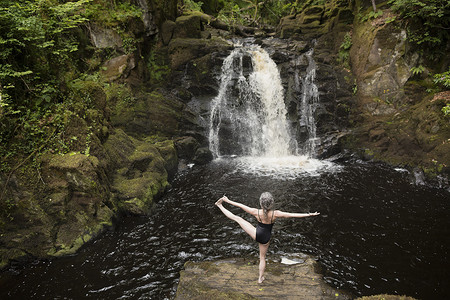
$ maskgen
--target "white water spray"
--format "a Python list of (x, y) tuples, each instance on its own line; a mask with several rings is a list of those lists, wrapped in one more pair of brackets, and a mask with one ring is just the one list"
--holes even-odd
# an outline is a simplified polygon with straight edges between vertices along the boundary
[(301, 115), (300, 125), (308, 129), (308, 139), (301, 149), (297, 149), (297, 143), (291, 136), (284, 99), (284, 94), (281, 79), (277, 66), (265, 50), (256, 45), (235, 48), (224, 61), (221, 72), (219, 93), (212, 101), (211, 106), (209, 140), (211, 150), (215, 158), (231, 156), (237, 156), (238, 166), (241, 170), (262, 175), (293, 177), (306, 173), (311, 174), (319, 170), (328, 169), (331, 163), (310, 158), (315, 151), (317, 138), (314, 117), (315, 106), (318, 100), (318, 92), (317, 87), (314, 83), (315, 77), (315, 65), (311, 51), (306, 54), (308, 61), (307, 75), (301, 79), (302, 85), (302, 96), (299, 110)]
[[(286, 117), (287, 112), (284, 104), (283, 89), (277, 67), (266, 51), (258, 46), (236, 48), (225, 60), (222, 69), (220, 88), (217, 97), (212, 100), (209, 138), (210, 142), (210, 148), (215, 157), (221, 157), (222, 149), (228, 146), (220, 144), (228, 139), (222, 137), (221, 129), (229, 135), (228, 140), (237, 146), (234, 154), (255, 156), (278, 157), (292, 154), (289, 148), (290, 138), (289, 126)], [(245, 78), (245, 73), (244, 58), (251, 58), (252, 72)]]

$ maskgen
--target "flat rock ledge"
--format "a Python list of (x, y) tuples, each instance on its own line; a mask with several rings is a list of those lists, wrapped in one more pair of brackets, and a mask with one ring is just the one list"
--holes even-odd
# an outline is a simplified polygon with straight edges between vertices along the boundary
[(258, 284), (258, 268), (259, 258), (236, 258), (216, 261), (194, 262), (187, 262), (184, 269), (180, 273), (180, 277), (175, 300), (192, 299), (309, 299), (352, 299), (351, 296), (329, 286), (323, 281), (322, 276), (316, 270), (317, 265), (313, 258), (306, 255), (299, 255), (294, 258), (281, 258), (276, 261), (269, 260), (266, 267), (265, 280), (262, 284)]

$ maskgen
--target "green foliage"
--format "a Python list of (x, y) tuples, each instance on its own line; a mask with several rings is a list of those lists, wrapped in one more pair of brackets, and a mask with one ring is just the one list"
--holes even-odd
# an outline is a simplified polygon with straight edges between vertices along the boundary
[(241, 25), (262, 27), (266, 25), (271, 25), (273, 26), (278, 24), (281, 17), (289, 14), (289, 11), (293, 9), (296, 4), (286, 0), (231, 0), (224, 2), (224, 6), (218, 14), (218, 18), (229, 25)]
[(26, 90), (36, 95), (42, 94), (48, 94), (49, 90), (45, 85), (38, 86), (35, 82), (41, 82), (52, 69), (60, 64), (69, 57), (70, 53), (77, 51), (78, 47), (77, 43), (67, 35), (72, 29), (87, 21), (81, 9), (82, 6), (91, 0), (84, 0), (60, 4), (55, 1), (24, 1), (20, 3), (13, 1), (0, 1), (0, 25), (2, 29), (0, 33), (0, 60), (1, 64), (0, 79), (7, 95), (12, 96), (12, 89), (16, 87)]
[(199, 1), (189, 0), (184, 0), (184, 5), (183, 10), (191, 11), (195, 11), (202, 12), (202, 8), (203, 2)]
[(446, 106), (444, 106), (441, 110), (445, 116), (450, 116), (450, 103), (447, 103)]
[(142, 18), (142, 10), (137, 6), (128, 2), (123, 2), (116, 4), (116, 1), (97, 0), (95, 3), (90, 3), (90, 5), (86, 7), (86, 14), (89, 19), (93, 19), (97, 22), (107, 27), (122, 27), (125, 29), (127, 21), (134, 18)]
[(418, 65), (420, 66), (414, 67), (411, 68), (411, 73), (412, 71), (413, 75), (417, 75), (423, 73), (425, 69), (423, 65)]
[(439, 74), (435, 74), (434, 76), (434, 80), (433, 80), (435, 84), (440, 85), (446, 88), (450, 88), (450, 69), (449, 67), (449, 71)]
[(361, 22), (365, 22), (372, 19), (375, 19), (383, 15), (383, 11), (382, 10), (378, 10), (375, 12), (372, 10), (369, 11), (369, 12), (363, 15), (362, 13), (358, 14), (358, 16)]
[(63, 3), (51, 0), (40, 1), (0, 1), (0, 70), (0, 91), (1, 95), (0, 104), (1, 111), (0, 118), (0, 155), (2, 159), (2, 168), (9, 168), (7, 162), (29, 154), (45, 145), (49, 147), (55, 140), (57, 136), (53, 133), (61, 130), (63, 126), (59, 102), (63, 98), (60, 88), (60, 78), (62, 70), (66, 69), (73, 57), (73, 53), (78, 50), (78, 43), (74, 38), (73, 30), (87, 21), (82, 7), (92, 0), (82, 0)]
[(94, 3), (90, 3), (86, 8), (86, 14), (89, 19), (93, 19), (97, 23), (102, 25), (107, 28), (111, 28), (118, 33), (122, 40), (124, 49), (126, 53), (133, 53), (137, 48), (137, 43), (143, 40), (141, 39), (137, 39), (129, 29), (129, 21), (138, 18), (142, 18), (143, 13), (140, 7), (126, 1), (119, 3), (103, 0), (98, 0)]
[(344, 66), (349, 67), (349, 51), (352, 45), (352, 37), (350, 32), (347, 32), (344, 37), (344, 39), (341, 45), (340, 44), (340, 49), (338, 55), (338, 61), (344, 65)]
[(166, 77), (167, 79), (167, 75), (170, 74), (170, 69), (168, 65), (164, 63), (164, 62), (158, 55), (155, 51), (151, 51), (147, 61), (147, 67), (150, 73), (150, 76), (152, 84), (158, 84), (162, 82)]
[(450, 1), (436, 0), (390, 0), (388, 2), (394, 12), (398, 13), (402, 21), (406, 24), (408, 31), (408, 40), (418, 45), (424, 44), (425, 47), (439, 47), (445, 45), (449, 38), (450, 12)]
[[(289, 1), (287, 2), (289, 3), (284, 6), (291, 9), (289, 14), (293, 15), (302, 11), (308, 7), (310, 6), (317, 5), (323, 5), (327, 3), (328, 2), (324, 0), (296, 0), (295, 2)], [(332, 2), (338, 2), (341, 0), (334, 0)], [(327, 1), (329, 2), (330, 2), (332, 1)]]

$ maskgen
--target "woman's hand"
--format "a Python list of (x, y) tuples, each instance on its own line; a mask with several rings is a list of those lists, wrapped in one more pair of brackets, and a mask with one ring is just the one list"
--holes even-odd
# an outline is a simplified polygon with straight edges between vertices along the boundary
[(319, 212), (315, 212), (313, 213), (308, 213), (310, 217), (311, 216), (316, 216), (321, 214)]
[(218, 206), (223, 204), (221, 203), (225, 201), (226, 202), (227, 202), (230, 200), (224, 195), (224, 196), (220, 198), (220, 199), (216, 201), (215, 205)]

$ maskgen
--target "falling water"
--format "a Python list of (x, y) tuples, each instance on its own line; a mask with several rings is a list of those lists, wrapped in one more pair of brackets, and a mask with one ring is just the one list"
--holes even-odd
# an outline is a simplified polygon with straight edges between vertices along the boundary
[(252, 46), (236, 47), (224, 61), (220, 81), (219, 93), (213, 100), (211, 104), (209, 140), (212, 153), (217, 158), (237, 156), (241, 163), (240, 167), (245, 171), (262, 175), (279, 176), (295, 178), (300, 173), (314, 173), (328, 168), (333, 165), (329, 162), (313, 159), (317, 140), (314, 113), (318, 98), (318, 89), (314, 83), (315, 77), (315, 65), (311, 51), (306, 54), (308, 61), (307, 75), (301, 79), (297, 78), (299, 85), (301, 80), (300, 126), (307, 129), (307, 139), (304, 145), (299, 148), (295, 139), (291, 137), (284, 99), (284, 93), (279, 72), (277, 66), (265, 50), (258, 46)]
[(316, 65), (314, 60), (312, 56), (314, 49), (311, 49), (306, 55), (307, 61), (308, 59), (308, 64), (306, 76), (302, 80), (302, 94), (300, 110), (300, 126), (306, 127), (308, 135), (308, 138), (303, 147), (302, 153), (312, 157), (316, 156), (316, 147), (319, 140), (316, 133), (316, 124), (314, 115), (316, 110), (319, 98), (318, 88), (315, 83), (316, 71)]
[[(283, 89), (277, 67), (266, 51), (258, 46), (237, 47), (225, 60), (222, 67), (221, 81), (218, 95), (212, 102), (211, 108), (210, 131), (209, 137), (211, 150), (215, 157), (220, 157), (224, 153), (248, 156), (271, 157), (283, 157), (293, 153), (289, 146), (291, 140), (288, 123), (286, 119), (287, 112), (284, 104)], [(252, 69), (246, 78), (246, 60), (251, 59)]]

